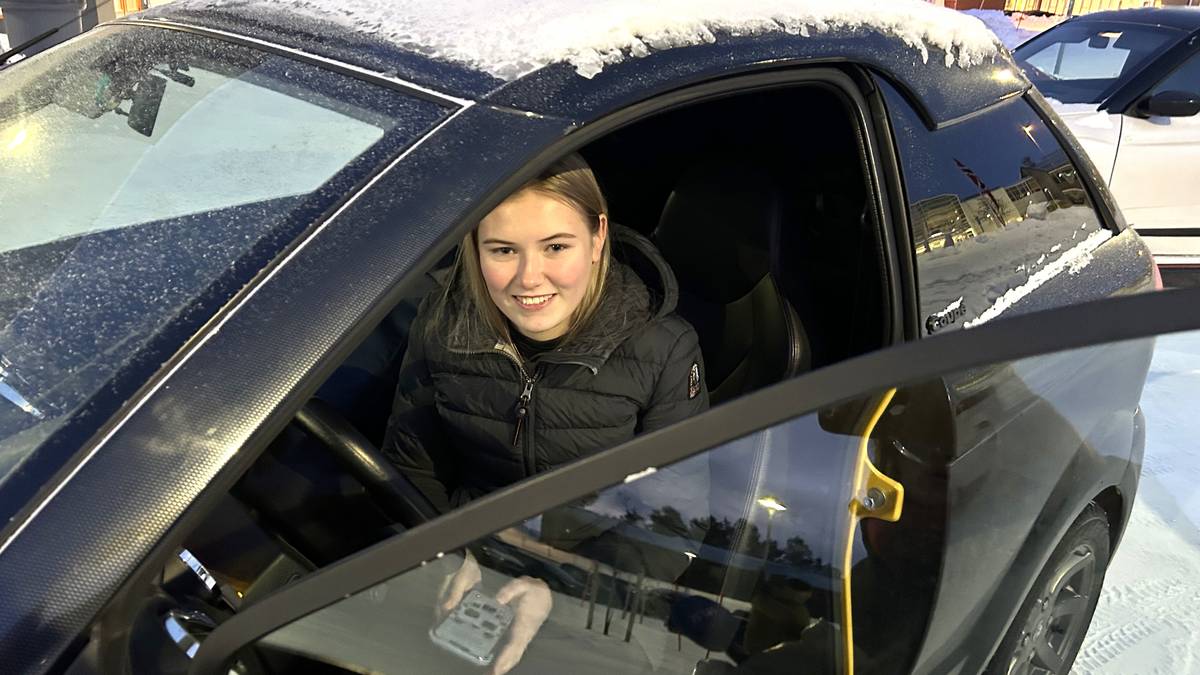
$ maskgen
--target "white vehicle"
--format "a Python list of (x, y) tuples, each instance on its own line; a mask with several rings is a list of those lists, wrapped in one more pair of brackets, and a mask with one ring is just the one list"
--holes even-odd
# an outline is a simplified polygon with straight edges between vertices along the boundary
[(1066, 21), (1017, 47), (1013, 55), (1035, 85), (1046, 95), (1106, 179), (1128, 222), (1142, 235), (1153, 252), (1168, 284), (1200, 281), (1200, 115), (1200, 8), (1131, 9), (1096, 13)]

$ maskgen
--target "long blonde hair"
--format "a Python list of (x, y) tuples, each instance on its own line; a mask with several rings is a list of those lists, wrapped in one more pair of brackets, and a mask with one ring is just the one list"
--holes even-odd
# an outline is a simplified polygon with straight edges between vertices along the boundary
[[(490, 297), (482, 272), (478, 248), (478, 225), (463, 240), (458, 250), (451, 279), (441, 299), (437, 320), (431, 324), (449, 326), (448, 341), (451, 345), (465, 341), (476, 321), (481, 322), (505, 343), (513, 345), (508, 321)], [(600, 231), (601, 217), (607, 218), (607, 203), (590, 167), (580, 154), (573, 153), (560, 159), (534, 179), (525, 183), (512, 194), (533, 190), (558, 200), (580, 212), (588, 222), (590, 233), (594, 236)], [(600, 259), (592, 268), (591, 277), (579, 305), (573, 313), (563, 343), (569, 343), (592, 319), (601, 303), (611, 261), (611, 230), (603, 242)], [(465, 293), (465, 302), (450, 310), (452, 295), (460, 287)], [(456, 317), (445, 315), (452, 311), (466, 313)]]

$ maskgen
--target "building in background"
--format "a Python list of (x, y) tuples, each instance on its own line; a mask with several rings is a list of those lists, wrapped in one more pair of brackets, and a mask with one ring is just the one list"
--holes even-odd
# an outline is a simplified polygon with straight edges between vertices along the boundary
[[(1181, 6), (1200, 5), (1200, 0), (1005, 0), (1000, 8), (1011, 12), (1042, 13), (1069, 16), (1081, 15), (1099, 11), (1147, 7)], [(963, 6), (979, 0), (960, 0), (958, 4), (960, 9), (974, 8)], [(984, 0), (985, 4), (990, 4), (990, 0)], [(993, 9), (989, 5), (984, 9)]]
[(89, 29), (102, 22), (122, 17), (155, 6), (168, 3), (173, 0), (0, 0), (0, 54), (19, 47), (29, 41), (41, 37), (37, 44), (21, 51), (27, 56), (47, 48)]
[(1098, 11), (1147, 7), (1180, 6), (1200, 6), (1200, 0), (929, 0), (935, 4), (958, 10), (1000, 10), (1008, 12), (1015, 12), (1070, 16), (1085, 14)]
[(98, 12), (102, 15), (99, 21), (104, 21), (123, 17), (139, 11), (171, 2), (173, 0), (111, 0), (106, 9), (101, 7)]

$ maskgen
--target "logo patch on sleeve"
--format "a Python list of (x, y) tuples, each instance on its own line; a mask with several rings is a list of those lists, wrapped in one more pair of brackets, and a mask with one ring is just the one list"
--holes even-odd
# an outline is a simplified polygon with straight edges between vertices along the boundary
[(688, 399), (694, 399), (700, 393), (701, 389), (700, 371), (698, 362), (693, 362), (690, 369), (688, 381)]

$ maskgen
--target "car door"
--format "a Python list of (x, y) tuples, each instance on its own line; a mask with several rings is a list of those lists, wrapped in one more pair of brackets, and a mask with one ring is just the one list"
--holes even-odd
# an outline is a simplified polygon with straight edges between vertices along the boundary
[[(938, 441), (929, 435), (931, 391), (900, 382), (961, 381), (970, 371), (1008, 369), (1035, 386), (1048, 354), (1070, 359), (1075, 350), (1200, 326), (1200, 319), (1179, 311), (1197, 297), (1196, 291), (1121, 298), (1022, 317), (870, 354), (735, 401), (709, 414), (488, 497), (355, 556), (252, 607), (221, 626), (200, 648), (190, 673), (224, 673), (235, 660), (260, 659), (278, 668), (331, 667), (360, 672), (476, 672), (462, 653), (483, 654), (481, 662), (496, 663), (511, 630), (481, 619), (447, 639), (438, 607), (472, 564), (480, 569), (465, 580), (479, 592), (466, 601), (481, 616), (496, 612), (488, 598), (503, 595), (514, 610), (511, 626), (532, 615), (518, 672), (903, 672), (913, 647), (922, 641), (925, 621), (912, 621), (902, 591), (935, 580), (896, 576), (914, 556), (936, 543), (926, 536), (940, 521), (918, 467), (887, 460), (889, 450), (909, 443), (901, 454), (923, 457)], [(1043, 409), (1068, 421), (1079, 407), (1109, 407), (1108, 393), (1076, 395), (1057, 401), (1042, 399)], [(978, 535), (1001, 533), (1016, 542), (1024, 526), (999, 507), (978, 524)], [(1072, 594), (1054, 617), (1092, 614), (1094, 592), (1082, 603)], [(514, 581), (540, 589), (531, 608), (509, 589)], [(1111, 514), (1114, 541), (1120, 538), (1122, 513)], [(986, 655), (987, 647), (973, 643), (952, 646)], [(1110, 386), (1140, 391), (1140, 381), (1114, 382)], [(975, 589), (955, 586), (947, 592), (970, 595)], [(1083, 479), (1067, 470), (1063, 479)]]
[[(1200, 238), (1196, 237), (1197, 215), (1200, 211), (1200, 196), (1194, 188), (1200, 176), (1200, 115), (1174, 117), (1137, 115), (1132, 109), (1123, 116), (1120, 145), (1110, 185), (1126, 217), (1148, 241), (1156, 256), (1200, 255)], [(1195, 53), (1173, 72), (1148, 91), (1142, 99), (1167, 91), (1177, 91), (1200, 95), (1200, 53)], [(1190, 229), (1190, 233), (1172, 231)]]
[[(349, 567), (335, 566), (321, 576), (383, 580), (369, 591), (269, 636), (269, 659), (285, 668), (307, 667), (313, 661), (373, 672), (389, 671), (402, 660), (416, 672), (465, 672), (472, 668), (462, 654), (484, 650), (501, 621), (481, 622), (477, 634), (445, 617), (431, 625), (432, 612), (461, 577), (488, 596), (501, 598), (531, 584), (534, 590), (508, 602), (514, 609), (510, 631), (520, 631), (526, 613), (542, 614), (544, 622), (520, 660), (534, 672), (560, 671), (568, 661), (572, 672), (692, 672), (696, 667), (718, 669), (751, 657), (774, 663), (801, 658), (825, 672), (852, 668), (852, 659), (869, 660), (873, 655), (852, 648), (850, 567), (866, 575), (870, 554), (857, 525), (863, 517), (897, 521), (904, 509), (904, 487), (881, 472), (872, 461), (871, 433), (895, 395), (890, 389), (822, 414), (803, 412), (829, 390), (795, 381), (737, 400), (716, 411), (481, 500), (385, 544), (389, 551), (362, 555)], [(787, 641), (790, 649), (768, 655), (767, 647)], [(505, 660), (505, 654), (488, 655), (481, 663)]]

